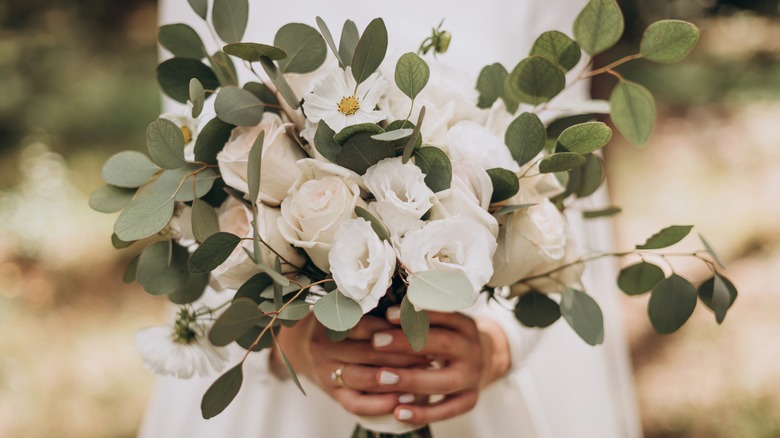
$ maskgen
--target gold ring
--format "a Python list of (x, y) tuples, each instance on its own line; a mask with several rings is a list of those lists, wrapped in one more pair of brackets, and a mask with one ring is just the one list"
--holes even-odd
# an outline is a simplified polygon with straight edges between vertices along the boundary
[(345, 383), (342, 376), (344, 368), (346, 364), (342, 364), (342, 365), (332, 372), (330, 376), (332, 381), (339, 387), (344, 387)]

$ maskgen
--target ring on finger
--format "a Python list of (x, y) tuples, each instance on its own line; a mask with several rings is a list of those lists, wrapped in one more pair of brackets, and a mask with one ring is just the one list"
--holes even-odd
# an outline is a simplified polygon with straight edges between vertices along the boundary
[(332, 381), (339, 387), (344, 387), (345, 383), (343, 379), (343, 371), (346, 365), (347, 364), (343, 364), (336, 369), (337, 370), (332, 371), (330, 376), (331, 380)]

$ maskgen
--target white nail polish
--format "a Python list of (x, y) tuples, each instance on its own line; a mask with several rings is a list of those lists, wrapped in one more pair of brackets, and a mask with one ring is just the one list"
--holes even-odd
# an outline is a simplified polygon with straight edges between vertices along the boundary
[(415, 395), (410, 393), (406, 393), (408, 394), (402, 394), (398, 399), (399, 403), (403, 404), (407, 404), (412, 403), (415, 401)]
[(389, 371), (382, 370), (379, 375), (379, 383), (383, 385), (394, 385), (398, 383), (401, 377), (397, 374)]
[(393, 320), (399, 320), (400, 318), (400, 307), (396, 306), (387, 309), (387, 313), (386, 314), (388, 319)]
[(397, 418), (402, 421), (411, 419), (413, 415), (412, 411), (408, 409), (399, 409), (397, 413)]
[(383, 347), (387, 346), (391, 344), (393, 339), (392, 335), (385, 333), (375, 333), (373, 336), (373, 343), (375, 347)]

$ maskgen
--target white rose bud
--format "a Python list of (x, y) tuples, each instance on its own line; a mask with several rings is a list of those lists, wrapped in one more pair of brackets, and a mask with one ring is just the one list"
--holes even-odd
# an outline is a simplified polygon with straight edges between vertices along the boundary
[(492, 134), (487, 128), (473, 121), (461, 121), (453, 126), (448, 132), (448, 145), (451, 158), (455, 161), (472, 162), (486, 170), (494, 168), (503, 168), (515, 173), (519, 172), (520, 168), (502, 139)]
[(345, 220), (335, 235), (331, 250), (328, 257), (330, 264), (330, 270), (339, 289), (344, 295), (358, 302), (365, 313), (373, 309), (385, 294), (391, 283), (396, 264), (396, 254), (391, 244), (379, 238), (374, 231), (370, 223), (361, 218)]
[(259, 195), (260, 200), (269, 205), (278, 206), (281, 202), (290, 187), (299, 175), (301, 170), (295, 165), (297, 161), (305, 157), (304, 153), (286, 134), (286, 126), (276, 114), (265, 112), (261, 123), (253, 127), (239, 127), (234, 129), (224, 148), (217, 156), (220, 171), (226, 184), (244, 193), (249, 193), (247, 178), (249, 153), (255, 141), (261, 132), (265, 132), (262, 155), (260, 190)]

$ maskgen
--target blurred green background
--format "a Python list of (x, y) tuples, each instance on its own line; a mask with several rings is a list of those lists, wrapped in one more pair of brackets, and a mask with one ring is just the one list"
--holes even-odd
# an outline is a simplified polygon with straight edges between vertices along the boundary
[[(131, 254), (113, 250), (109, 238), (114, 217), (92, 212), (87, 205), (88, 194), (100, 185), (99, 168), (106, 157), (122, 149), (144, 149), (145, 128), (159, 113), (159, 99), (154, 72), (156, 65), (156, 6), (153, 0), (100, 1), (4, 0), (0, 3), (0, 437), (133, 437), (153, 379), (143, 368), (132, 347), (135, 329), (163, 321), (165, 304), (120, 281)], [(611, 60), (635, 46), (647, 22), (670, 17), (692, 20), (702, 28), (702, 37), (692, 56), (680, 65), (664, 66), (641, 61), (620, 68), (624, 76), (646, 84), (656, 95), (660, 115), (650, 144), (640, 151), (618, 141), (606, 151), (613, 202), (625, 209), (614, 222), (620, 247), (632, 246), (668, 223), (694, 223), (720, 253), (742, 294), (723, 325), (717, 327), (711, 314), (700, 305), (691, 322), (677, 334), (662, 337), (653, 333), (645, 316), (646, 298), (623, 300), (644, 427), (647, 437), (780, 437), (780, 352), (778, 311), (780, 307), (780, 159), (780, 21), (777, 1), (757, 0), (623, 0), (628, 29), (623, 43), (608, 56)], [(704, 278), (703, 266), (680, 259), (680, 271), (693, 278)], [(594, 84), (594, 93), (601, 96), (611, 85), (609, 77)]]

